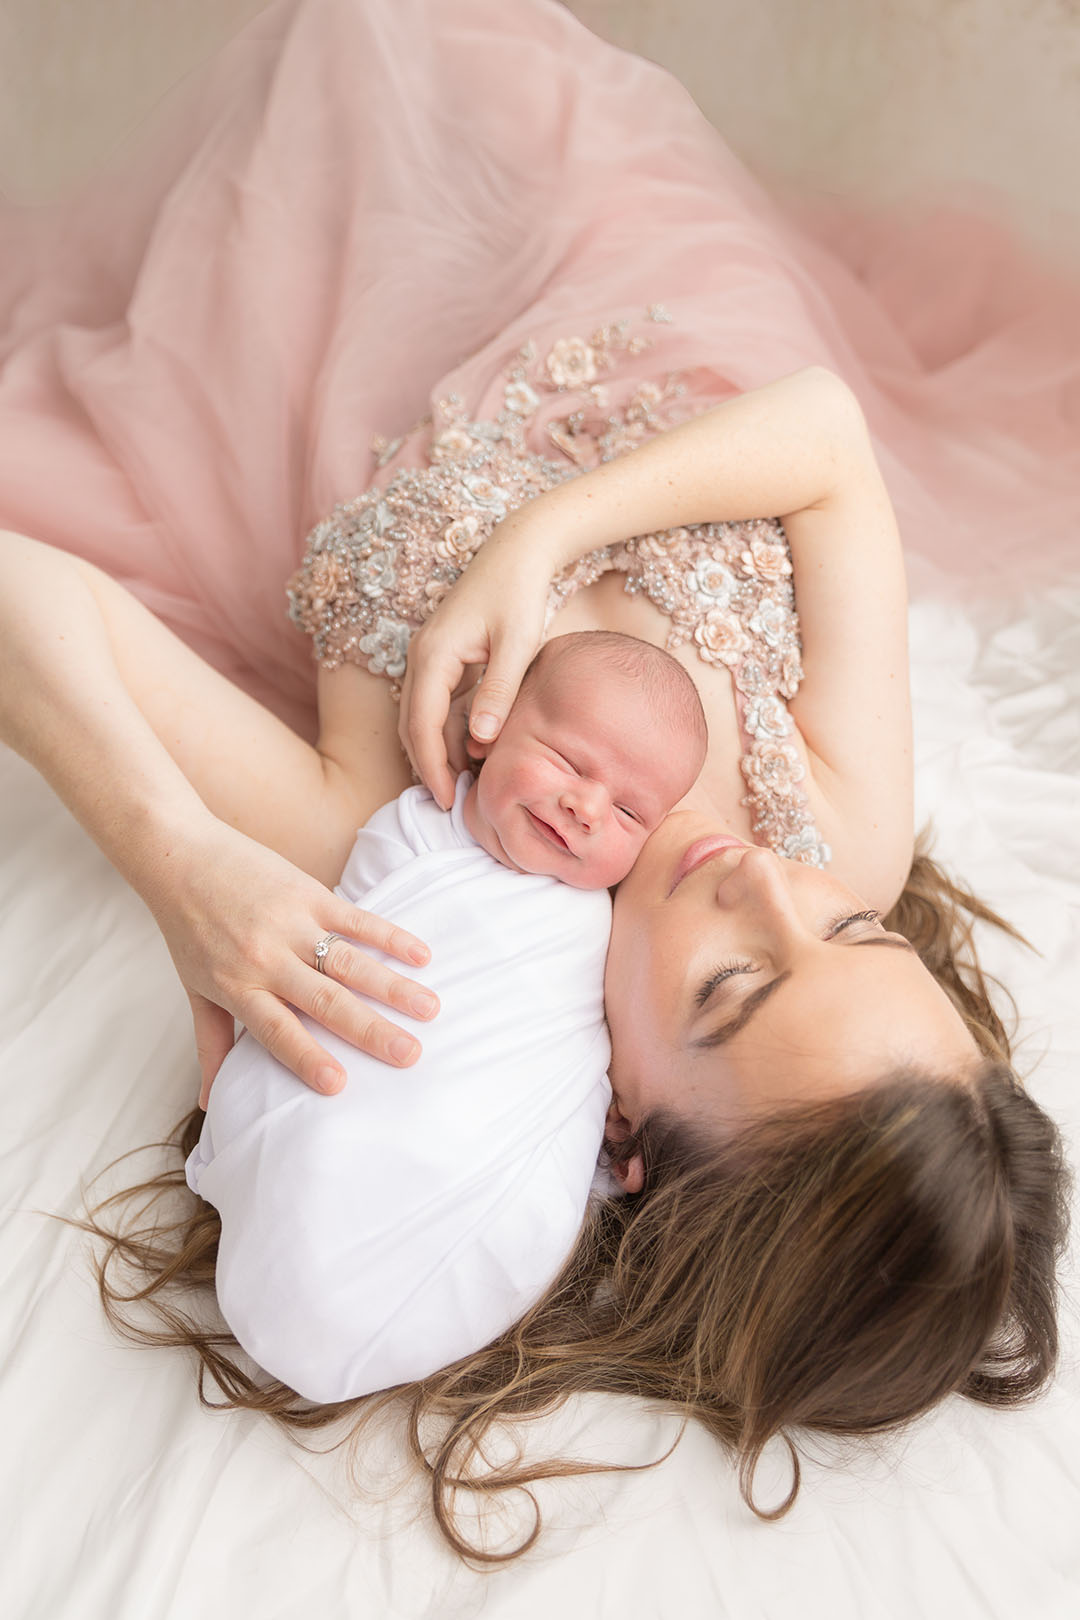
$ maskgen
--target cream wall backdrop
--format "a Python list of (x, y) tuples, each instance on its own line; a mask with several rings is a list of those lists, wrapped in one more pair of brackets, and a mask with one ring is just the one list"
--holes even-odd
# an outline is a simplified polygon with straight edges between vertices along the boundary
[[(660, 63), (678, 76), (734, 149), (759, 175), (814, 191), (883, 201), (970, 185), (997, 194), (987, 200), (1044, 250), (1080, 268), (1080, 0), (814, 0), (573, 0), (571, 8), (594, 32)], [(54, 197), (100, 163), (178, 81), (263, 8), (262, 0), (0, 0), (0, 189), (14, 201)]]
[(725, 139), (755, 171), (803, 189), (884, 202), (946, 190), (977, 189), (1043, 251), (1080, 268), (1080, 0), (813, 0), (576, 0), (572, 8), (594, 31), (665, 66), (681, 79)]

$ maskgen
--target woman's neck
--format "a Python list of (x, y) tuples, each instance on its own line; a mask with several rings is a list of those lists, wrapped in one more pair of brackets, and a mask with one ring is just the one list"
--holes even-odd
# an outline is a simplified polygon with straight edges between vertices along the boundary
[(687, 811), (698, 815), (737, 837), (752, 841), (749, 810), (740, 802), (742, 795), (732, 786), (730, 767), (711, 769), (707, 761), (696, 783), (674, 808), (679, 811)]

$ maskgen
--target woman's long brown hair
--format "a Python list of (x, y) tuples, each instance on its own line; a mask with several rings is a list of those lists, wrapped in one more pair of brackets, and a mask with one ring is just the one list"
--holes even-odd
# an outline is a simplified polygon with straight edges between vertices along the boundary
[[(954, 1392), (992, 1406), (1034, 1398), (1052, 1376), (1058, 1351), (1056, 1269), (1066, 1244), (1070, 1182), (1060, 1132), (1011, 1070), (1009, 1039), (974, 950), (974, 922), (1017, 931), (944, 873), (920, 841), (906, 888), (886, 922), (909, 939), (964, 1017), (984, 1057), (974, 1077), (898, 1072), (857, 1094), (777, 1113), (719, 1145), (675, 1116), (653, 1113), (631, 1139), (604, 1145), (612, 1162), (643, 1153), (646, 1183), (639, 1194), (594, 1203), (561, 1276), (533, 1309), (497, 1341), (419, 1383), (329, 1407), (314, 1406), (281, 1383), (251, 1376), (217, 1310), (213, 1279), (221, 1226), (217, 1211), (188, 1191), (182, 1164), (200, 1136), (203, 1114), (195, 1108), (163, 1144), (172, 1163), (155, 1177), (100, 1201), (78, 1225), (104, 1241), (94, 1263), (105, 1313), (120, 1333), (139, 1344), (187, 1346), (197, 1355), (203, 1405), (263, 1411), (294, 1434), (353, 1417), (352, 1446), (375, 1414), (392, 1405), (403, 1414), (412, 1459), (428, 1474), (433, 1515), (447, 1543), (478, 1568), (507, 1562), (534, 1545), (542, 1515), (529, 1486), (543, 1478), (627, 1468), (579, 1459), (488, 1464), (482, 1443), (494, 1424), (553, 1412), (575, 1392), (600, 1391), (646, 1398), (703, 1424), (738, 1463), (741, 1495), (758, 1517), (776, 1520), (789, 1510), (801, 1485), (796, 1429), (852, 1437), (897, 1429)], [(523, 1487), (533, 1506), (533, 1527), (514, 1548), (494, 1552), (467, 1538), (454, 1512), (459, 1491), (481, 1501)], [(787, 1443), (794, 1469), (789, 1497), (769, 1512), (754, 1503), (754, 1475), (764, 1449), (776, 1435)], [(127, 1213), (120, 1227), (99, 1218), (114, 1207)], [(126, 1266), (129, 1287), (114, 1284), (114, 1266)], [(143, 1306), (137, 1321), (120, 1307)], [(208, 1376), (223, 1399), (207, 1396)]]

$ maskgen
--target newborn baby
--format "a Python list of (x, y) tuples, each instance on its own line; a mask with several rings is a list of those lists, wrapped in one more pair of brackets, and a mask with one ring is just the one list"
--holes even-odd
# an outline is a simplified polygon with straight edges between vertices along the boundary
[(554, 639), (534, 659), (499, 739), (484, 748), (477, 778), (461, 773), (452, 808), (444, 813), (424, 787), (411, 788), (376, 813), (358, 835), (336, 892), (428, 940), (433, 959), (414, 976), (438, 991), (442, 1011), (422, 1029), (423, 1054), (412, 1068), (397, 1073), (297, 1012), (347, 1072), (345, 1089), (330, 1097), (314, 1094), (245, 1031), (225, 1060), (212, 1087), (201, 1136), (186, 1163), (188, 1185), (221, 1214), (216, 1286), (220, 1309), (242, 1348), (268, 1373), (318, 1404), (345, 1400), (424, 1377), (483, 1346), (510, 1327), (551, 1285), (574, 1246), (595, 1176), (610, 1093), (602, 988), (612, 905), (606, 888), (627, 873), (648, 833), (693, 784), (705, 753), (705, 726), (694, 684), (671, 656), (630, 638), (592, 632)]
[(465, 823), (472, 836), (491, 856), (515, 870), (547, 874), (578, 888), (612, 887), (629, 873), (646, 838), (695, 782), (704, 761), (708, 735), (699, 697), (692, 680), (675, 660), (644, 642), (608, 631), (569, 634), (546, 643), (527, 670), (510, 714), (495, 743), (470, 742), (470, 749), (484, 763), (464, 803)]

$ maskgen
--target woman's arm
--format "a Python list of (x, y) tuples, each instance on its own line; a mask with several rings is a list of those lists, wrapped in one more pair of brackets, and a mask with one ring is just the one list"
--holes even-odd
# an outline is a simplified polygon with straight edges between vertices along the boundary
[(412, 638), (402, 699), (401, 740), (419, 773), (444, 806), (453, 790), (441, 737), (449, 699), (466, 663), (487, 663), (487, 674), (472, 701), (470, 729), (479, 738), (481, 716), (490, 716), (493, 737), (505, 719), (524, 670), (541, 640), (547, 583), (564, 568), (592, 550), (639, 535), (690, 524), (790, 515), (819, 505), (843, 482), (853, 433), (852, 393), (835, 374), (815, 365), (738, 396), (656, 436), (642, 446), (534, 498), (501, 522), (430, 621)]
[(441, 735), (449, 698), (465, 662), (487, 663), (487, 673), (472, 700), (470, 728), (474, 736), (485, 712), (496, 735), (514, 699), (520, 678), (542, 637), (547, 585), (560, 570), (589, 551), (636, 535), (696, 523), (780, 517), (791, 548), (805, 675), (790, 709), (806, 746), (818, 818), (844, 879), (883, 911), (893, 904), (910, 866), (913, 838), (911, 715), (906, 639), (906, 589), (898, 528), (857, 397), (842, 380), (824, 368), (810, 367), (729, 401), (621, 456), (530, 501), (498, 525), (465, 574), (411, 644), (402, 701), (401, 740), (441, 803), (453, 789)]
[(848, 421), (836, 483), (816, 504), (784, 519), (793, 562), (795, 596), (800, 625), (804, 678), (788, 707), (806, 746), (819, 828), (833, 850), (833, 870), (883, 914), (897, 901), (910, 869), (914, 843), (913, 740), (907, 638), (907, 587), (898, 525), (858, 400), (849, 390), (845, 401)]
[[(361, 1048), (399, 1066), (388, 1045), (401, 1031), (341, 988), (346, 983), (404, 1011), (419, 987), (338, 941), (325, 964), (333, 973), (316, 974), (311, 953), (316, 939), (332, 930), (407, 960), (421, 942), (342, 901), (324, 886), (337, 880), (358, 825), (376, 808), (387, 771), (374, 769), (365, 788), (355, 742), (346, 769), (331, 738), (324, 753), (312, 747), (198, 657), (116, 582), (90, 565), (24, 536), (0, 534), (0, 737), (35, 765), (154, 913), (191, 999), (205, 1090), (233, 1038), (233, 1015), (307, 1084), (321, 1067), (341, 1071), (285, 1004), (298, 1007)], [(397, 774), (405, 767), (395, 746)]]
[(214, 671), (148, 612), (128, 591), (93, 566), (43, 543), (7, 532), (0, 555), (0, 722), (4, 739), (40, 771), (131, 885), (142, 893), (150, 866), (161, 860), (172, 827), (192, 831), (218, 817), (325, 880), (342, 865), (334, 841), (319, 834), (296, 815), (296, 797), (318, 805), (327, 795), (321, 760), (314, 750), (268, 712)]
[(661, 432), (641, 446), (547, 492), (506, 518), (498, 532), (511, 531), (516, 523), (543, 524), (551, 563), (556, 573), (590, 551), (633, 537), (685, 525), (781, 516), (813, 506), (835, 488), (844, 467), (850, 435), (852, 391), (827, 368), (813, 365), (719, 404), (687, 422)]

